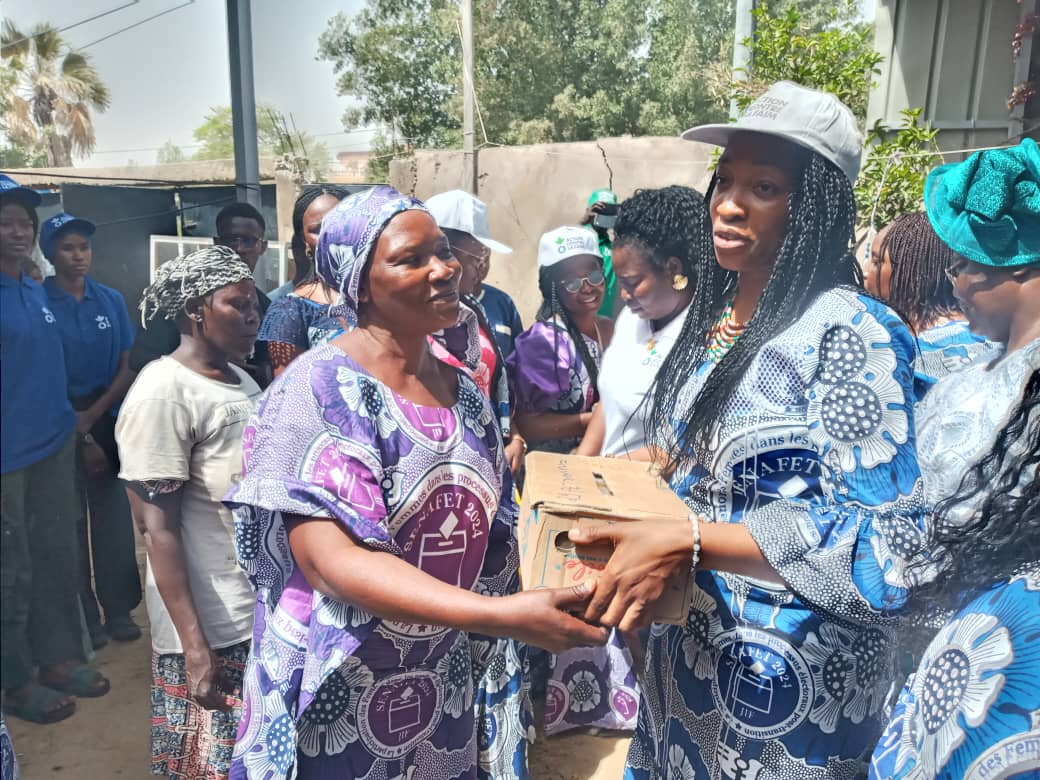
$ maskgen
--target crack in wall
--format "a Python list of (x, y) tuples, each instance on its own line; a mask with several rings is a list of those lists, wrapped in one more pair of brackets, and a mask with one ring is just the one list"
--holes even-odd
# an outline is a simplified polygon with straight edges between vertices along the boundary
[(608, 172), (608, 188), (613, 190), (613, 171), (611, 167), (605, 150), (597, 140), (596, 147), (600, 150), (604, 164)]

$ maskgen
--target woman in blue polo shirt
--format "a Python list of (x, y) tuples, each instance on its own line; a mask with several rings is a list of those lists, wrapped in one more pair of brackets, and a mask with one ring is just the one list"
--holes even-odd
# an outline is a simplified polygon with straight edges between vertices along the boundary
[[(92, 262), (91, 238), (96, 227), (89, 221), (61, 212), (42, 223), (39, 242), (44, 256), (54, 265), (56, 274), (44, 283), (50, 309), (57, 318), (65, 353), (69, 400), (77, 413), (78, 469), (81, 515), (79, 537), (81, 559), (80, 595), (94, 648), (102, 647), (111, 637), (121, 641), (140, 639), (141, 631), (129, 614), (141, 601), (141, 589), (130, 510), (124, 486), (118, 479), (119, 464), (114, 432), (117, 410), (134, 377), (127, 364), (135, 335), (122, 294), (88, 277)], [(104, 611), (105, 623), (102, 627), (98, 601)]]
[(7, 714), (45, 724), (66, 718), (76, 710), (73, 696), (101, 696), (109, 690), (109, 681), (84, 663), (77, 584), (77, 552), (76, 523), (79, 512), (74, 485), (76, 416), (67, 398), (64, 356), (59, 328), (42, 287), (21, 273), (22, 263), (31, 256), (39, 224), (36, 210), (41, 197), (0, 174), (0, 444), (0, 513), (3, 541), (0, 545), (0, 676)]

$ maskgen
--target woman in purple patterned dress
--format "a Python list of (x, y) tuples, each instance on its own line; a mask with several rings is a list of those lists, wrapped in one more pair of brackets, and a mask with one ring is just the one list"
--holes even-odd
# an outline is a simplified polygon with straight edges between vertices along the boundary
[(603, 351), (613, 336), (613, 321), (596, 313), (603, 302), (606, 279), (595, 233), (582, 227), (563, 226), (541, 235), (538, 251), (539, 284), (542, 300), (535, 323), (516, 339), (514, 350), (507, 359), (507, 367), (515, 398), (515, 420), (517, 428), (533, 450), (568, 454), (580, 444), (598, 401), (597, 378)]
[(421, 203), (382, 186), (348, 198), (325, 218), (316, 256), (319, 275), (343, 294), (340, 312), (355, 329), (299, 357), (271, 387), (245, 433), (243, 479), (227, 499), (236, 509), (239, 557), (258, 590), (255, 637), (244, 685), (245, 706), (231, 775), (237, 778), (408, 778), (412, 780), (526, 776), (520, 649), (513, 641), (472, 636), (510, 637), (554, 650), (605, 641), (605, 634), (564, 612), (587, 599), (588, 592), (569, 590), (506, 594), (516, 587), (515, 507), (498, 424), (487, 401), (464, 372), (432, 358), (426, 339), (433, 332), (468, 362), (480, 358), (473, 311), (460, 307), (457, 287), (459, 267), (445, 238)]

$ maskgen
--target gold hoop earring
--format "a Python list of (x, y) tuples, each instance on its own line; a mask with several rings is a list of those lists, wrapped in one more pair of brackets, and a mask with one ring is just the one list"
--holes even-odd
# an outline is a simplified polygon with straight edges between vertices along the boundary
[(675, 274), (672, 283), (672, 288), (676, 291), (682, 291), (687, 288), (689, 281), (687, 276), (683, 274)]

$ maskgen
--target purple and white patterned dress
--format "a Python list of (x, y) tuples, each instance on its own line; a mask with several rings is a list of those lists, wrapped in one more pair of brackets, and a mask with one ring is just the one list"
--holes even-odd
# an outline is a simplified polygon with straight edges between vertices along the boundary
[[(537, 322), (516, 339), (514, 350), (507, 360), (507, 368), (514, 393), (517, 414), (540, 413), (577, 414), (591, 410), (597, 399), (596, 389), (579, 355), (575, 343), (565, 327), (555, 320)], [(561, 453), (569, 453), (582, 441), (580, 436), (541, 442), (532, 446), (532, 450)], [(601, 362), (601, 348), (597, 341), (582, 334), (587, 349), (598, 369)]]
[(403, 399), (366, 372), (338, 347), (328, 344), (302, 355), (270, 388), (245, 432), (243, 479), (227, 499), (235, 508), (239, 558), (258, 591), (253, 651), (245, 673), (243, 713), (231, 778), (410, 778), (414, 780), (526, 777), (526, 745), (530, 716), (521, 676), (524, 651), (510, 640), (492, 640), (437, 626), (404, 624), (378, 618), (313, 590), (294, 563), (281, 513), (335, 519), (367, 547), (392, 553), (449, 584), (497, 596), (516, 589), (515, 501), (495, 416), (473, 381), (460, 371), (458, 401), (452, 408), (419, 406)]

